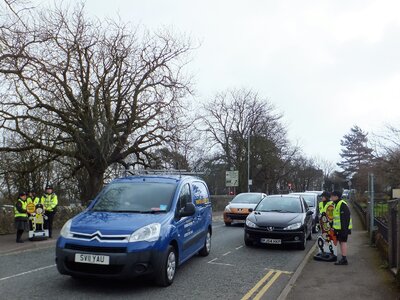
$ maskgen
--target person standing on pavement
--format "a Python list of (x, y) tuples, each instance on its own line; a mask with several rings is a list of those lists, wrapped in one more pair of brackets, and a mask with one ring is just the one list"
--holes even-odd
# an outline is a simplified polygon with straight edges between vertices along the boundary
[(46, 217), (47, 215), (47, 219), (45, 222), (45, 228), (46, 226), (49, 232), (49, 238), (52, 238), (52, 229), (54, 216), (56, 212), (56, 210), (58, 203), (58, 198), (56, 194), (54, 193), (53, 188), (51, 185), (47, 185), (45, 189), (45, 193), (42, 197), (40, 202), (44, 205), (45, 213)]
[(29, 190), (28, 192), (27, 203), (30, 204), (28, 203), (33, 203), (35, 206), (40, 203), (40, 198), (36, 196), (36, 194), (33, 190)]
[(27, 196), (25, 192), (20, 192), (14, 208), (15, 227), (17, 231), (16, 236), (16, 242), (19, 243), (23, 243), (22, 236), (23, 232), (28, 229), (28, 215), (26, 210), (27, 204)]
[(338, 240), (339, 241), (342, 258), (339, 261), (335, 262), (335, 265), (348, 265), (347, 256), (347, 245), (348, 235), (351, 234), (352, 225), (352, 221), (351, 217), (350, 210), (347, 203), (343, 200), (341, 198), (342, 195), (340, 191), (335, 191), (331, 193), (331, 201), (333, 201), (335, 206), (333, 213), (333, 227)]
[(319, 202), (319, 214), (320, 218), (321, 216), (325, 211), (326, 214), (326, 210), (328, 206), (333, 204), (332, 200), (331, 202), (330, 199), (330, 193), (328, 192), (324, 192), (321, 194), (321, 198), (322, 200), (323, 201)]

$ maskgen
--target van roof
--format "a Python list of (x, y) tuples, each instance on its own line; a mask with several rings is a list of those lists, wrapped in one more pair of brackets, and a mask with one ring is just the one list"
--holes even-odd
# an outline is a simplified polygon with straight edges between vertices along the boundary
[(136, 175), (124, 177), (113, 180), (113, 182), (136, 182), (140, 181), (161, 182), (173, 182), (177, 183), (184, 180), (189, 179), (197, 179), (202, 180), (198, 178), (193, 176), (181, 175), (171, 175), (167, 174), (169, 175)]

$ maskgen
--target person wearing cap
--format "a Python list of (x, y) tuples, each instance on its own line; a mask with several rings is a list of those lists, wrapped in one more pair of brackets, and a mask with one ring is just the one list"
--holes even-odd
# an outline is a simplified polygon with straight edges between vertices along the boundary
[(333, 227), (338, 241), (339, 241), (342, 258), (339, 261), (335, 262), (335, 265), (348, 265), (347, 256), (347, 245), (348, 235), (351, 234), (352, 225), (352, 221), (351, 217), (350, 210), (347, 203), (343, 200), (341, 198), (342, 195), (340, 191), (335, 191), (331, 193), (331, 201), (333, 201), (335, 206), (333, 213)]
[(49, 232), (49, 238), (52, 238), (52, 228), (54, 216), (56, 212), (56, 210), (58, 203), (58, 198), (56, 194), (54, 193), (53, 188), (50, 184), (45, 187), (45, 194), (41, 197), (41, 202), (44, 206), (46, 217), (47, 215), (47, 219), (45, 222), (45, 228), (46, 226)]
[(23, 243), (22, 236), (23, 232), (28, 229), (28, 216), (26, 208), (27, 206), (27, 194), (24, 192), (20, 192), (18, 198), (14, 207), (14, 213), (15, 227), (17, 231), (16, 236), (16, 242), (19, 243)]

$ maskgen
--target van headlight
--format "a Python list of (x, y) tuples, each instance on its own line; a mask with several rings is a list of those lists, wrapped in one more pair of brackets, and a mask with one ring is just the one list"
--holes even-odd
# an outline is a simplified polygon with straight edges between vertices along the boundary
[(71, 229), (72, 219), (69, 219), (63, 226), (60, 232), (60, 235), (65, 238), (72, 238), (73, 236), (70, 230)]
[(153, 223), (139, 229), (134, 232), (129, 238), (129, 242), (135, 242), (144, 241), (151, 242), (159, 240), (161, 228), (161, 224), (157, 223)]
[(229, 206), (228, 204), (225, 208), (225, 212), (226, 212), (230, 213), (231, 211)]
[(285, 230), (294, 230), (299, 229), (302, 225), (302, 223), (300, 222), (296, 223), (295, 223), (288, 226), (282, 229)]

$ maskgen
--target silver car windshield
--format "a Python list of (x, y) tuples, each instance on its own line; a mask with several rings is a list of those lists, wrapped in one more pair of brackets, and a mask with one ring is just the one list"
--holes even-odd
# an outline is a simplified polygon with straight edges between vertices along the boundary
[(261, 194), (253, 194), (247, 193), (243, 193), (238, 195), (230, 202), (233, 203), (240, 203), (253, 204), (257, 204), (261, 199)]

